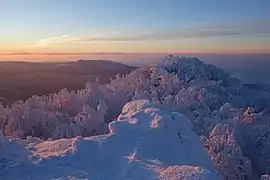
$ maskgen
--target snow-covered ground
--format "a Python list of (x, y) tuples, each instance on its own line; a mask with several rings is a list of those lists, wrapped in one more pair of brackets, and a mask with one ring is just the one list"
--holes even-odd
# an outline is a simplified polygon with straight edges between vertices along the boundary
[(43, 179), (80, 179), (103, 180), (131, 180), (144, 179), (151, 180), (158, 179), (167, 180), (171, 179), (176, 180), (214, 180), (219, 179), (211, 161), (207, 153), (204, 149), (200, 137), (196, 135), (188, 118), (179, 113), (165, 111), (157, 108), (147, 100), (139, 100), (130, 102), (124, 106), (122, 111), (117, 120), (109, 124), (109, 134), (85, 138), (79, 137), (71, 139), (64, 139), (43, 141), (37, 138), (28, 138), (27, 140), (9, 139), (5, 137), (1, 137), (0, 142), (0, 179), (7, 180)]

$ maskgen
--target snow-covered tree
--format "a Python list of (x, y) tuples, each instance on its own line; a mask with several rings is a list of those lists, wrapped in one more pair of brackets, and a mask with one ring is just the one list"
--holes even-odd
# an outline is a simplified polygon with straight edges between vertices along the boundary
[(2, 132), (6, 136), (18, 137), (25, 139), (30, 136), (38, 137), (44, 140), (51, 138), (55, 139), (79, 136), (89, 136), (107, 133), (108, 129), (107, 124), (116, 118), (125, 104), (132, 100), (147, 99), (159, 106), (166, 109), (183, 113), (191, 119), (196, 133), (205, 137), (210, 154), (222, 174), (226, 177), (243, 179), (251, 177), (250, 158), (254, 173), (259, 177), (270, 172), (269, 124), (270, 92), (264, 89), (252, 89), (246, 86), (239, 80), (230, 76), (227, 72), (213, 66), (204, 63), (197, 58), (170, 56), (165, 57), (164, 61), (156, 65), (140, 67), (127, 75), (117, 75), (109, 84), (101, 85), (97, 81), (87, 83), (84, 89), (73, 91), (64, 89), (57, 93), (53, 93), (46, 96), (33, 96), (26, 101), (18, 101), (9, 107), (5, 107), (0, 104), (0, 124)]
[(232, 132), (229, 125), (223, 124), (217, 124), (211, 132), (209, 138), (205, 142), (205, 146), (215, 166), (219, 171), (223, 180), (253, 180), (254, 178), (251, 167), (251, 163), (249, 159), (244, 156), (240, 148), (235, 140)]

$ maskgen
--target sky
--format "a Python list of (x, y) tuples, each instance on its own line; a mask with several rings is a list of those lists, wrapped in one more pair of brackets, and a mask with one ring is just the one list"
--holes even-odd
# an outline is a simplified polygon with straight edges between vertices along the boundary
[(230, 54), (237, 53), (256, 54), (270, 53), (270, 0), (264, 0), (150, 0), (26, 0), (2, 0), (0, 7), (0, 60), (61, 60), (79, 58), (98, 58), (109, 54), (108, 58), (125, 54), (151, 54), (188, 53), (214, 54), (221, 53)]

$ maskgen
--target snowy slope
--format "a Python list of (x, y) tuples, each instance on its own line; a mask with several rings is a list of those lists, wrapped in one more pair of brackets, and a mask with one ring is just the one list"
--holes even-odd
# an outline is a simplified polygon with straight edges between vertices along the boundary
[(44, 141), (34, 138), (28, 138), (28, 140), (9, 139), (2, 137), (0, 143), (0, 179), (10, 180), (33, 179), (80, 179), (105, 180), (158, 179), (166, 180), (170, 179), (197, 180), (214, 180), (218, 179), (211, 161), (204, 149), (199, 137), (191, 130), (191, 123), (183, 114), (169, 112), (158, 109), (146, 100), (138, 100), (126, 104), (118, 118), (118, 120), (109, 124), (110, 134), (86, 138), (79, 137), (71, 139), (62, 139), (54, 141)]

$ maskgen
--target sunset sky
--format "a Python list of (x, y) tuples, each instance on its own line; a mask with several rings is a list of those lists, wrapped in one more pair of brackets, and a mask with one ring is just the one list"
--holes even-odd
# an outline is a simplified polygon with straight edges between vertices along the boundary
[(171, 53), (270, 53), (270, 0), (264, 0), (2, 0), (0, 6), (0, 60), (62, 60), (76, 58), (87, 58), (91, 57), (98, 58), (105, 54), (116, 56), (120, 53), (146, 53), (150, 54)]

